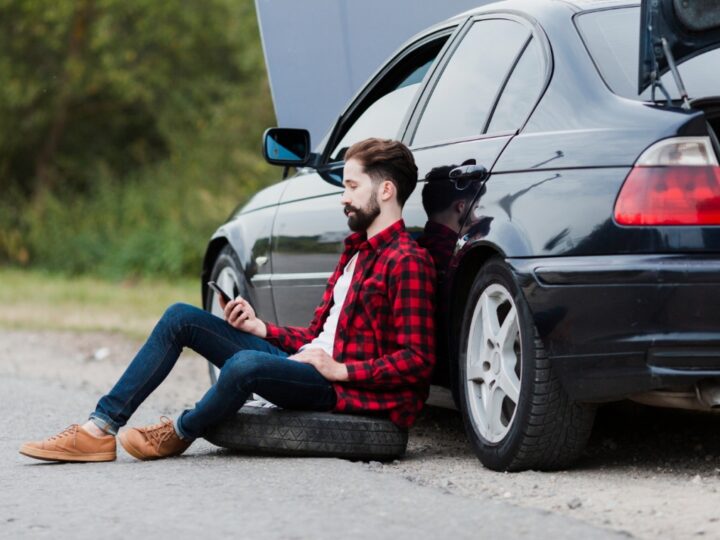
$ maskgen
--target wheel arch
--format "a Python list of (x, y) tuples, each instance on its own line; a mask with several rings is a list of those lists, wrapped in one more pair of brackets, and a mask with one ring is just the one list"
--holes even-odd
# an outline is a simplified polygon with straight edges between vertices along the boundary
[(456, 392), (456, 378), (458, 366), (459, 350), (458, 337), (460, 333), (463, 315), (466, 308), (470, 290), (477, 274), (485, 263), (494, 257), (499, 256), (505, 258), (504, 252), (496, 245), (488, 243), (476, 243), (469, 248), (460, 251), (451, 265), (450, 286), (446, 291), (450, 300), (448, 308), (449, 318), (448, 326), (446, 330), (451, 337), (448, 341), (448, 362), (449, 378), (452, 392)]
[(214, 236), (208, 244), (203, 260), (201, 274), (201, 305), (205, 307), (205, 301), (208, 290), (207, 284), (215, 261), (222, 250), (227, 245), (229, 245), (229, 241), (226, 236), (223, 235), (219, 236)]
[(455, 267), (451, 277), (451, 287), (449, 291), (449, 297), (453, 301), (450, 307), (452, 330), (455, 330), (461, 319), (467, 302), (467, 296), (474, 280), (481, 267), (490, 259), (496, 256), (505, 257), (504, 252), (496, 245), (485, 243), (480, 243), (473, 245), (469, 250), (463, 250), (453, 266)]
[(222, 249), (229, 245), (233, 250), (240, 264), (240, 271), (245, 279), (249, 281), (247, 273), (251, 255), (251, 247), (257, 239), (257, 226), (258, 220), (248, 220), (241, 216), (220, 226), (212, 236), (208, 244), (203, 260), (201, 272), (201, 298), (204, 302), (207, 292), (206, 284), (211, 274), (215, 262)]

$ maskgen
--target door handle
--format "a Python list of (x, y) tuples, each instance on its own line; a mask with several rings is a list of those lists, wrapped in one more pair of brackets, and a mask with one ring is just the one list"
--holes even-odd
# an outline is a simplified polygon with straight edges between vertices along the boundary
[(450, 179), (477, 180), (485, 180), (488, 176), (488, 171), (483, 165), (469, 164), (457, 167), (451, 170), (449, 174)]

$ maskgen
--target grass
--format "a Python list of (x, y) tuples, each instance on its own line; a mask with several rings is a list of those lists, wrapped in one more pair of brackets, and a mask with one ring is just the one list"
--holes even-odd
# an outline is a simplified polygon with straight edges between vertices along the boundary
[(141, 339), (146, 337), (167, 306), (175, 302), (183, 302), (200, 305), (200, 281), (188, 279), (168, 281), (150, 279), (116, 282), (89, 277), (69, 277), (47, 273), (42, 271), (0, 268), (0, 328), (44, 330), (102, 331), (117, 332), (133, 338)]

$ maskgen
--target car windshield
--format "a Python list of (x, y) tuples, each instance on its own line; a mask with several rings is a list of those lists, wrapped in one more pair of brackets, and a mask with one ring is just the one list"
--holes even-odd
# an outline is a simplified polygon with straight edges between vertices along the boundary
[[(640, 8), (636, 7), (589, 12), (580, 14), (575, 20), (579, 32), (603, 78), (613, 92), (627, 98), (646, 101), (651, 99), (651, 88), (646, 89), (640, 96), (637, 91), (638, 77)], [(720, 72), (717, 68), (720, 63), (720, 49), (715, 49), (687, 60), (679, 65), (679, 70), (690, 98), (720, 95)], [(673, 99), (679, 99), (680, 95), (670, 72), (662, 76), (662, 82)], [(656, 93), (656, 99), (660, 98), (662, 94)]]

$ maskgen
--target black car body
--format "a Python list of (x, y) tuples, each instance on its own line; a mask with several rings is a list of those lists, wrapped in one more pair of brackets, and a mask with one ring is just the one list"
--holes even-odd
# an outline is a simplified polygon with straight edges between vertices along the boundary
[[(399, 139), (411, 146), (422, 178), (434, 167), (460, 164), (470, 159), (489, 172), (475, 177), (459, 167), (453, 188), (465, 190), (469, 202), (439, 294), (445, 310), (439, 324), (448, 338), (435, 371), (436, 383), (452, 388), (464, 417), (469, 437), (484, 464), (497, 469), (564, 467), (578, 455), (590, 431), (594, 403), (632, 397), (648, 403), (706, 409), (720, 405), (720, 278), (720, 144), (720, 96), (718, 9), (706, 3), (701, 15), (676, 0), (641, 3), (616, 1), (513, 0), (485, 6), (443, 22), (414, 38), (385, 64), (350, 104), (315, 153), (289, 162), (302, 165), (294, 176), (260, 192), (219, 228), (208, 245), (202, 279), (205, 305), (212, 310), (215, 300), (204, 285), (211, 278), (250, 297), (260, 316), (280, 324), (306, 325), (337, 259), (348, 230), (339, 202), (343, 149), (367, 135)], [(501, 326), (511, 312), (518, 336), (487, 351), (480, 325), (489, 312), (479, 305), (490, 297), (498, 304), (491, 318)], [(405, 222), (419, 236), (428, 218), (421, 204), (422, 181), (404, 208)], [(687, 100), (677, 90), (661, 40), (664, 36), (689, 92)], [(493, 404), (495, 385), (515, 385)], [(513, 368), (516, 382), (502, 383), (502, 370)], [(473, 365), (474, 346), (491, 360)], [(481, 418), (492, 410), (497, 417), (494, 427)], [(664, 35), (645, 34), (648, 21)]]

